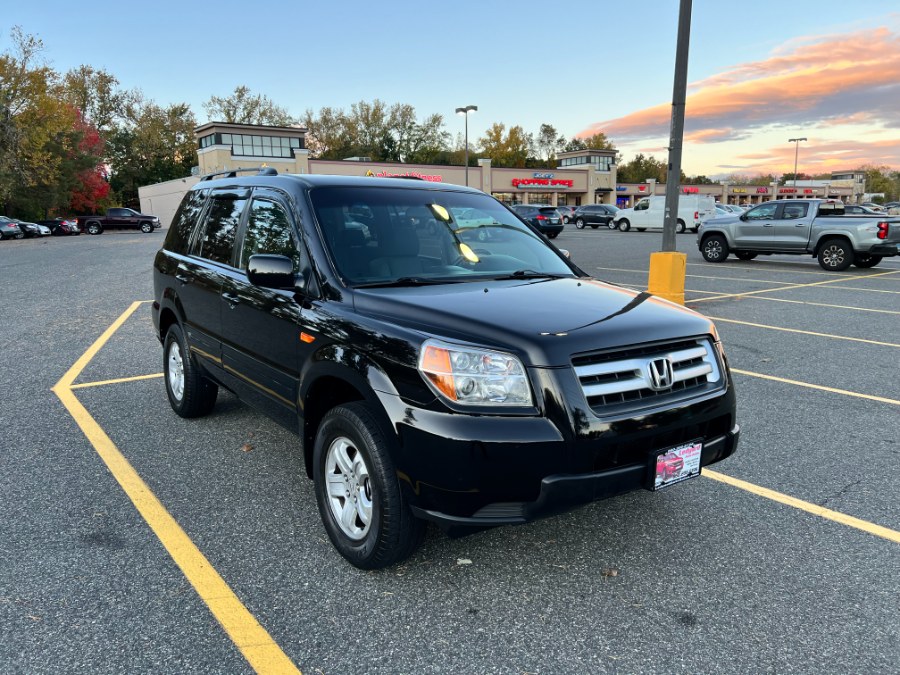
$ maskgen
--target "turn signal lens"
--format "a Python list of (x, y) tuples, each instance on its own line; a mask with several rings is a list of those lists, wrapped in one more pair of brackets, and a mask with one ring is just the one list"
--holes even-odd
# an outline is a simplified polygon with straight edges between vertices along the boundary
[(889, 226), (888, 222), (879, 222), (877, 225), (878, 230), (877, 234), (877, 238), (882, 239), (882, 240), (887, 239)]
[(524, 368), (520, 360), (513, 355), (486, 350), (466, 348), (429, 339), (422, 347), (419, 360), (419, 370), (438, 393), (450, 401), (470, 405), (499, 406), (533, 406), (531, 392)]

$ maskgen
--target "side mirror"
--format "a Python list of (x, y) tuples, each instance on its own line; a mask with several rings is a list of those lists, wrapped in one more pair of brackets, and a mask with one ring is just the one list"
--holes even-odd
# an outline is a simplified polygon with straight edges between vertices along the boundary
[(250, 257), (247, 268), (247, 275), (250, 282), (254, 285), (266, 288), (283, 289), (291, 289), (295, 287), (294, 263), (292, 259), (286, 256), (271, 254), (257, 254)]
[(741, 214), (739, 217), (740, 220), (745, 222), (749, 219), (748, 218), (747, 214)]

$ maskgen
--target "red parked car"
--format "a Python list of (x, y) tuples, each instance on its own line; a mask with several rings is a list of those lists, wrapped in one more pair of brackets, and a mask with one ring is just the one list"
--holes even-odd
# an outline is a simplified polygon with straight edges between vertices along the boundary
[(51, 228), (51, 234), (55, 236), (78, 235), (81, 233), (81, 228), (79, 227), (75, 218), (70, 218), (66, 219), (61, 217), (51, 220), (42, 220), (37, 223)]
[(658, 473), (661, 467), (661, 477), (664, 481), (670, 479), (679, 475), (684, 467), (684, 460), (681, 456), (675, 455), (664, 455), (659, 460), (660, 467), (658, 467)]

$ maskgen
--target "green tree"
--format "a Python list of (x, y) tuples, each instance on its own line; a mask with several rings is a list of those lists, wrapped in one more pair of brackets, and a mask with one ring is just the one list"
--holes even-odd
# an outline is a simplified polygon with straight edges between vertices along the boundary
[(642, 183), (649, 179), (654, 179), (660, 183), (664, 183), (666, 179), (667, 169), (665, 163), (652, 156), (647, 156), (640, 152), (629, 162), (619, 164), (617, 172), (617, 180), (622, 183)]
[(564, 138), (560, 136), (555, 127), (549, 124), (543, 123), (540, 127), (539, 131), (534, 141), (535, 150), (540, 158), (549, 161), (553, 161), (556, 155), (560, 150), (564, 143)]
[(864, 165), (857, 170), (865, 172), (865, 191), (868, 193), (884, 193), (885, 196), (883, 201), (892, 201), (897, 200), (900, 195), (900, 173), (893, 171), (889, 166)]
[(524, 168), (528, 159), (532, 154), (532, 148), (533, 140), (530, 134), (527, 134), (521, 126), (512, 126), (507, 133), (504, 123), (494, 123), (478, 141), (482, 150), (481, 155), (491, 158), (493, 166), (504, 167)]
[(124, 91), (119, 88), (119, 82), (117, 78), (104, 70), (99, 70), (87, 65), (82, 65), (67, 72), (63, 78), (62, 87), (66, 100), (78, 110), (85, 120), (89, 122), (103, 135), (111, 131), (125, 120), (129, 109), (141, 98), (137, 91)]
[(296, 119), (292, 117), (286, 109), (277, 105), (264, 95), (254, 94), (245, 86), (241, 85), (236, 87), (234, 91), (230, 96), (224, 97), (212, 96), (203, 106), (210, 121), (218, 121), (232, 123), (283, 126), (289, 126), (296, 123)]

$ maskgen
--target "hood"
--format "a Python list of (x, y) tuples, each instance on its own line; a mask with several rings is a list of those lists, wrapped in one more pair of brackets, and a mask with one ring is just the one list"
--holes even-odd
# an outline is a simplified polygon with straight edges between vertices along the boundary
[(356, 311), (431, 336), (495, 348), (519, 354), (530, 366), (568, 366), (573, 354), (660, 340), (671, 340), (714, 333), (712, 323), (700, 314), (645, 292), (640, 293), (592, 279), (568, 279), (470, 282), (410, 288), (360, 289), (353, 294)]

